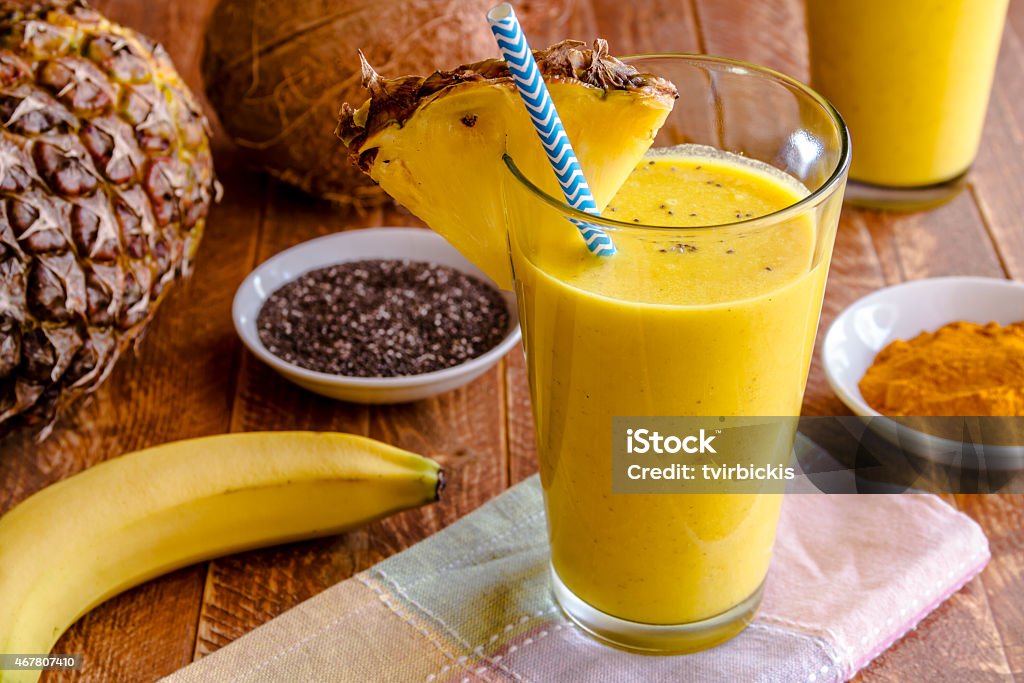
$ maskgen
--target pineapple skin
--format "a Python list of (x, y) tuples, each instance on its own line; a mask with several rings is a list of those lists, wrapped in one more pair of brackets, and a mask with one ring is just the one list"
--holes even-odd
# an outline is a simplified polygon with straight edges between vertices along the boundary
[(107, 378), (121, 352), (140, 335), (175, 280), (186, 274), (203, 232), (208, 209), (219, 189), (214, 176), (207, 121), (162, 47), (139, 34), (111, 22), (80, 0), (0, 1), (0, 243), (0, 438), (19, 428), (42, 429), (45, 437), (56, 418), (80, 397), (96, 389)]

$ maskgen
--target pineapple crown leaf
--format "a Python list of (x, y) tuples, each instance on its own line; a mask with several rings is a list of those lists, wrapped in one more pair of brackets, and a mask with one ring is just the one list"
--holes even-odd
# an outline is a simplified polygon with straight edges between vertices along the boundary
[(360, 48), (357, 51), (361, 67), (362, 86), (370, 91), (372, 96), (379, 89), (381, 78), (374, 68), (370, 64), (366, 58), (364, 53)]
[[(361, 49), (359, 55), (363, 85), (371, 97), (358, 108), (343, 103), (335, 133), (349, 149), (351, 161), (367, 172), (375, 156), (375, 149), (362, 152), (361, 147), (369, 136), (392, 124), (402, 125), (425, 102), (445, 89), (469, 82), (487, 81), (514, 86), (505, 60), (494, 58), (458, 66), (450, 70), (438, 70), (426, 77), (404, 76), (391, 79), (383, 78), (372, 68)], [(674, 84), (662, 78), (641, 72), (611, 55), (606, 40), (596, 39), (590, 49), (582, 41), (564, 40), (544, 50), (533, 50), (534, 55), (544, 79), (569, 81), (604, 90), (651, 90), (662, 95), (678, 96)]]

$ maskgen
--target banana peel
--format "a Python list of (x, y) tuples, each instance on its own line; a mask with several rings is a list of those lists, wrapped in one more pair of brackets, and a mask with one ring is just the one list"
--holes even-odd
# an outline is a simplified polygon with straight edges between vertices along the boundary
[[(436, 501), (445, 482), (441, 468), (432, 460), (365, 437), (338, 433), (290, 432), (258, 432), (221, 435), (176, 442), (131, 453), (100, 464), (33, 494), (0, 518), (0, 653), (47, 654), (68, 626), (98, 604), (142, 582), (189, 564), (249, 549), (343, 532), (402, 510)], [(31, 683), (38, 679), (40, 671), (0, 670), (1, 683)]]

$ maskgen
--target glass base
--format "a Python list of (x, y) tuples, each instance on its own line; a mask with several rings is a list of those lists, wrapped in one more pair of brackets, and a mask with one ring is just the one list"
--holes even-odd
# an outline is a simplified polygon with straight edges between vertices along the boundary
[(711, 648), (737, 635), (753, 620), (762, 599), (763, 583), (749, 598), (727, 611), (703, 621), (674, 625), (647, 624), (617, 618), (595, 608), (578, 597), (564, 584), (552, 565), (550, 570), (554, 596), (557, 603), (568, 618), (590, 635), (606, 644), (635, 653), (652, 655), (687, 654)]
[(845, 193), (846, 202), (855, 206), (885, 210), (910, 212), (930, 209), (950, 201), (962, 191), (966, 184), (966, 171), (956, 177), (944, 182), (920, 187), (888, 187), (863, 182), (850, 178)]

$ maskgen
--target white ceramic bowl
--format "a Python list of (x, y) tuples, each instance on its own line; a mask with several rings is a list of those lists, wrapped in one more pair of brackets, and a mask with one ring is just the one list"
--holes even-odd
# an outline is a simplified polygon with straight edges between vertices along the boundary
[[(883, 417), (866, 403), (858, 388), (858, 383), (880, 350), (894, 340), (911, 338), (924, 331), (932, 331), (948, 323), (962, 320), (982, 324), (994, 321), (1003, 325), (1024, 320), (1024, 283), (984, 277), (944, 277), (907, 282), (875, 291), (847, 307), (836, 319), (826, 335), (823, 348), (823, 359), (827, 380), (842, 402), (857, 415), (866, 418), (870, 427), (891, 442), (922, 457), (952, 465), (962, 454), (963, 444), (923, 433)], [(984, 445), (985, 460), (989, 469), (1018, 469), (1024, 466), (1024, 449), (1018, 447)]]
[(480, 356), (453, 367), (429, 373), (389, 378), (348, 377), (312, 371), (287, 362), (270, 353), (259, 339), (256, 322), (259, 311), (271, 293), (309, 271), (347, 261), (366, 259), (407, 259), (446, 265), (489, 282), (488, 278), (440, 236), (429, 230), (414, 228), (371, 228), (338, 233), (310, 240), (277, 254), (256, 268), (243, 282), (236, 293), (233, 304), (233, 316), (235, 327), (244, 344), (260, 359), (288, 379), (304, 388), (327, 397), (361, 403), (397, 403), (419, 400), (452, 390), (477, 378), (520, 342), (521, 336), (514, 294), (502, 292), (510, 313), (509, 330), (498, 345)]

